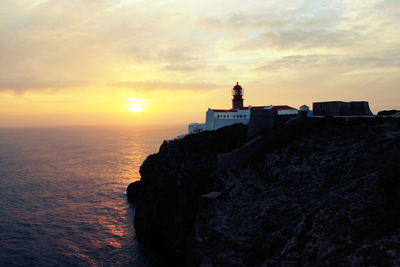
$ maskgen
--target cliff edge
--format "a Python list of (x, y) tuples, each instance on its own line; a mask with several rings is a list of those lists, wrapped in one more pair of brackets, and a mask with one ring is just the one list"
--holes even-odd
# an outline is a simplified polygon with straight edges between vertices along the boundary
[(140, 168), (141, 180), (128, 186), (128, 196), (136, 204), (135, 227), (138, 239), (156, 244), (169, 254), (174, 265), (197, 266), (279, 266), (283, 265), (298, 266), (306, 265), (351, 266), (370, 265), (391, 266), (400, 264), (400, 124), (398, 120), (385, 118), (355, 119), (351, 120), (327, 118), (318, 120), (305, 119), (265, 133), (256, 138), (263, 140), (247, 159), (229, 170), (217, 171), (217, 155), (229, 152), (248, 143), (246, 126), (236, 125), (218, 130), (188, 136), (183, 139), (166, 142), (160, 147), (159, 153), (149, 156)]

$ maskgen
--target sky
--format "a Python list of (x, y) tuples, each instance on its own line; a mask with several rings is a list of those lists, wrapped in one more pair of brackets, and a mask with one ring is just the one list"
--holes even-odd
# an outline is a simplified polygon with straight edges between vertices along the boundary
[(304, 104), (311, 106), (313, 102), (337, 100), (350, 101), (368, 101), (374, 113), (384, 109), (400, 109), (400, 0), (327, 1), (289, 0), (269, 1), (205, 0), (199, 1), (183, 0), (0, 0), (0, 127), (73, 125), (144, 124), (181, 124), (193, 122), (203, 122), (207, 108), (231, 108), (231, 88), (239, 81), (244, 90), (245, 105), (289, 105), (297, 108)]

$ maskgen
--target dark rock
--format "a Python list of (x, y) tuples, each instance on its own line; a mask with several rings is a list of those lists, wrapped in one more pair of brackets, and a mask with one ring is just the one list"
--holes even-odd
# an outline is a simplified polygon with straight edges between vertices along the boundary
[(377, 116), (391, 116), (395, 114), (400, 112), (400, 110), (382, 110), (384, 111), (379, 111), (377, 114)]
[[(248, 141), (247, 134), (247, 125), (235, 125), (222, 128), (215, 131), (206, 131), (201, 133), (189, 135), (181, 140), (166, 141), (161, 145), (159, 153), (151, 155), (145, 160), (140, 168), (141, 180), (137, 191), (139, 191), (135, 200), (136, 212), (134, 222), (137, 239), (155, 244), (164, 250), (177, 262), (183, 259), (190, 249), (192, 230), (200, 203), (201, 196), (210, 192), (214, 187), (218, 185), (214, 173), (216, 169), (216, 157), (218, 153), (229, 151), (244, 144)], [(132, 196), (135, 188), (132, 184)]]
[(134, 204), (136, 204), (139, 197), (139, 196), (141, 189), (141, 182), (139, 181), (138, 181), (131, 183), (127, 188), (127, 194), (128, 200)]
[(188, 136), (180, 141), (163, 142), (159, 153), (149, 156), (140, 168), (142, 178), (137, 190), (135, 225), (138, 238), (160, 246), (171, 255), (177, 255), (174, 259), (175, 265), (198, 266), (358, 266), (366, 265), (389, 266), (400, 265), (400, 163), (400, 123), (392, 118), (370, 118), (349, 120), (336, 118), (310, 119), (304, 118), (286, 123), (284, 127), (271, 130), (260, 138), (264, 140), (246, 153), (253, 154), (238, 166), (217, 173), (216, 166), (217, 154), (230, 152), (248, 142), (246, 128), (235, 126)]

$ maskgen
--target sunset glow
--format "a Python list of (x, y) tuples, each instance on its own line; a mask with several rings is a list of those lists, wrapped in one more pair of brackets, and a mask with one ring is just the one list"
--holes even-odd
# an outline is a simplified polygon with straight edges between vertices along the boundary
[(143, 109), (142, 107), (147, 104), (148, 104), (148, 101), (144, 100), (137, 99), (133, 97), (130, 97), (125, 100), (129, 103), (126, 103), (127, 106), (129, 106), (128, 110), (135, 113), (142, 111)]
[(135, 103), (131, 103), (129, 104), (130, 106), (129, 110), (136, 113), (137, 112), (143, 111), (142, 110), (142, 108), (138, 105), (140, 104)]
[[(0, 67), (0, 126), (115, 124), (164, 123), (179, 123), (202, 122), (207, 108), (225, 108), (230, 106), (230, 91), (237, 80), (244, 88), (245, 105), (289, 105), (297, 108), (304, 104), (311, 106), (314, 101), (344, 100), (368, 100), (373, 112), (399, 108), (400, 98), (400, 56), (398, 52), (400, 47), (400, 2), (387, 0), (349, 1), (243, 1), (155, 1), (69, 1), (59, 0), (49, 1), (5, 0), (0, 18), (1, 41), (0, 51), (3, 63)], [(135, 101), (125, 101), (134, 95)], [(144, 99), (149, 102), (141, 102), (136, 99)]]

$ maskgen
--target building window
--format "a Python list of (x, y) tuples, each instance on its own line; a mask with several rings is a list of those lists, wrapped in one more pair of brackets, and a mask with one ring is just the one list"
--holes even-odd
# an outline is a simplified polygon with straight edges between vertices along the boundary
[(219, 115), (217, 115), (217, 118), (219, 118)]
[(246, 117), (246, 115), (243, 116)]

